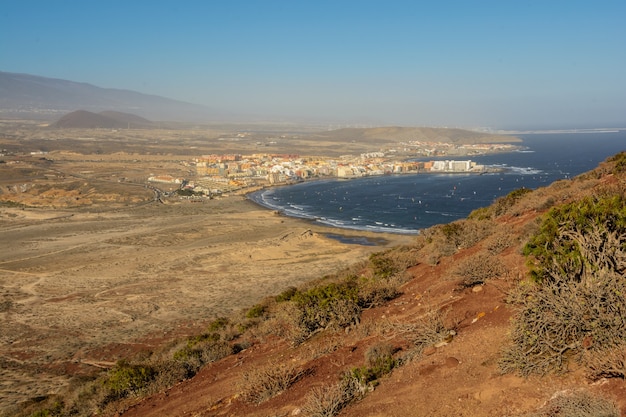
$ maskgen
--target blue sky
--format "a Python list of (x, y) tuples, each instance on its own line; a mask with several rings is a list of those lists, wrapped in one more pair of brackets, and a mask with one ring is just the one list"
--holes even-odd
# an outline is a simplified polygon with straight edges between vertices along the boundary
[(552, 0), (530, 1), (366, 1), (296, 1), (184, 1), (0, 0), (0, 70), (85, 82), (102, 87), (128, 89), (206, 105), (218, 109), (276, 120), (293, 119), (337, 123), (519, 128), (626, 126), (626, 1), (568, 1)]

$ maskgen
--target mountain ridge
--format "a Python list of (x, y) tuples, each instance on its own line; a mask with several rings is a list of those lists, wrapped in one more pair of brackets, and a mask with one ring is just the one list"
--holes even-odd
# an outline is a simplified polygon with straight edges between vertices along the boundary
[(78, 110), (67, 114), (62, 117), (52, 125), (52, 127), (61, 128), (106, 128), (110, 129), (133, 128), (147, 128), (154, 127), (155, 123), (149, 120), (133, 114), (114, 111), (104, 111), (97, 113), (91, 112), (84, 110)]
[(220, 116), (219, 112), (202, 105), (184, 102), (155, 95), (146, 94), (130, 90), (99, 87), (91, 84), (27, 74), (0, 72), (0, 115), (11, 117), (29, 117), (47, 120), (58, 118), (60, 114), (79, 109), (95, 112), (110, 110), (133, 113), (152, 120), (191, 122), (199, 122), (208, 121)]

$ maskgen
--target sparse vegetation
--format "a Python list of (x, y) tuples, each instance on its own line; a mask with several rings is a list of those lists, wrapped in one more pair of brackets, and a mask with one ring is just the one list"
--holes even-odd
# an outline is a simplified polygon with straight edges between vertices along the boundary
[(400, 336), (405, 339), (410, 343), (410, 348), (404, 352), (401, 362), (406, 362), (421, 357), (423, 350), (427, 347), (450, 342), (456, 333), (456, 330), (447, 326), (445, 322), (446, 312), (430, 308), (420, 317), (416, 321), (407, 323), (396, 323), (392, 325), (392, 334)]
[(592, 380), (598, 380), (602, 378), (615, 378), (626, 379), (626, 343), (623, 343), (610, 349), (604, 350), (601, 355), (593, 355), (587, 360), (588, 366), (588, 377)]
[(105, 404), (110, 402), (131, 396), (135, 396), (145, 392), (150, 383), (154, 380), (157, 372), (152, 366), (141, 364), (133, 364), (123, 360), (117, 363), (108, 373), (103, 382), (103, 386), (105, 390), (105, 397), (104, 402)]
[(467, 219), (470, 220), (483, 221), (488, 220), (507, 214), (517, 215), (517, 212), (512, 213), (511, 210), (522, 198), (533, 191), (527, 188), (521, 188), (515, 190), (504, 196), (499, 198), (490, 206), (477, 209), (473, 211), (468, 215)]
[(532, 269), (534, 278), (538, 280), (549, 279), (551, 274), (565, 275), (579, 282), (584, 274), (602, 268), (607, 268), (623, 272), (626, 268), (623, 251), (624, 239), (626, 232), (626, 199), (623, 194), (613, 194), (615, 195), (586, 197), (580, 200), (551, 209), (543, 221), (538, 233), (534, 235), (525, 247), (524, 254), (533, 256), (536, 261)]
[[(32, 416), (91, 415), (113, 410), (115, 401), (160, 391), (194, 375), (205, 365), (257, 343), (267, 336), (286, 339), (296, 345), (308, 340), (318, 344), (316, 348), (305, 345), (314, 358), (348, 347), (371, 326), (368, 334), (375, 342), (365, 350), (363, 366), (341, 364), (343, 370), (337, 383), (310, 390), (302, 410), (303, 414), (314, 416), (334, 416), (351, 403), (362, 398), (374, 389), (385, 376), (407, 362), (420, 359), (426, 347), (450, 344), (458, 330), (438, 304), (431, 306), (421, 288), (414, 297), (427, 303), (408, 321), (394, 322), (388, 319), (386, 310), (404, 309), (405, 297), (395, 305), (389, 302), (401, 294), (402, 286), (408, 278), (407, 269), (426, 260), (435, 265), (443, 256), (456, 254), (454, 267), (446, 270), (466, 288), (506, 275), (505, 256), (520, 254), (505, 249), (522, 245), (519, 235), (511, 236), (497, 226), (499, 215), (515, 216), (524, 210), (544, 210), (563, 199), (521, 189), (510, 194), (491, 207), (475, 211), (469, 219), (431, 228), (418, 237), (414, 245), (377, 253), (347, 269), (300, 288), (292, 287), (230, 317), (219, 317), (207, 326), (206, 332), (179, 342), (167, 350), (133, 361), (121, 361), (90, 384), (85, 384), (75, 403), (50, 397)], [(539, 225), (530, 222), (515, 231), (530, 238), (524, 250), (532, 262), (534, 280), (526, 280), (510, 294), (509, 299), (519, 310), (511, 331), (512, 343), (504, 352), (500, 365), (503, 371), (526, 375), (566, 371), (571, 363), (582, 363), (590, 379), (624, 378), (626, 374), (626, 310), (625, 251), (626, 212), (624, 195), (620, 187), (604, 188), (602, 192), (587, 187), (592, 196), (552, 208)], [(237, 399), (255, 407), (287, 390), (313, 371), (290, 361), (272, 362), (240, 374)], [(617, 407), (609, 401), (577, 391), (555, 396), (536, 412), (524, 417), (589, 416), (618, 416)], [(360, 325), (363, 310), (387, 304), (384, 317)], [(555, 187), (569, 195), (575, 193), (560, 184)], [(479, 243), (478, 251), (460, 252)], [(402, 348), (394, 349), (397, 340), (402, 340)], [(319, 332), (324, 337), (311, 337)]]
[(594, 396), (585, 391), (576, 391), (572, 392), (564, 392), (558, 393), (536, 412), (524, 415), (523, 417), (619, 417), (620, 413), (615, 404), (603, 398)]
[(296, 293), (291, 301), (298, 307), (298, 317), (295, 317), (298, 326), (308, 335), (318, 330), (333, 327), (343, 327), (348, 325), (357, 321), (361, 312), (361, 308), (359, 304), (357, 280), (353, 278), (341, 283), (331, 283), (315, 287), (308, 290)]
[(287, 389), (301, 378), (308, 371), (300, 369), (292, 363), (271, 363), (260, 368), (254, 368), (248, 372), (244, 372), (239, 385), (242, 398), (247, 402), (255, 404), (259, 404), (279, 394)]
[(380, 342), (369, 347), (365, 354), (366, 365), (361, 367), (355, 367), (343, 374), (340, 381), (332, 385), (313, 389), (307, 397), (303, 410), (307, 416), (322, 417), (331, 417), (336, 415), (350, 403), (364, 397), (369, 392), (373, 391), (379, 379), (393, 370), (398, 363), (393, 357), (394, 349), (390, 344)]
[(398, 362), (393, 358), (394, 350), (393, 346), (388, 343), (380, 342), (369, 347), (365, 352), (366, 366), (359, 368), (354, 368), (351, 372), (351, 377), (357, 378), (362, 385), (376, 385), (378, 379), (391, 372)]
[(612, 172), (616, 174), (626, 172), (626, 151), (617, 154), (607, 159), (608, 162), (612, 162), (614, 164)]
[(353, 394), (353, 389), (343, 381), (327, 386), (313, 388), (307, 397), (303, 410), (305, 414), (310, 417), (334, 417), (354, 399)]
[(502, 278), (506, 271), (501, 261), (494, 255), (483, 253), (478, 253), (460, 262), (453, 272), (455, 276), (461, 279), (460, 285), (463, 287), (472, 287), (476, 285), (482, 284), (490, 280)]
[(545, 217), (539, 230), (527, 244), (525, 252), (534, 260), (532, 272), (535, 282), (525, 284), (517, 298), (520, 311), (514, 323), (512, 333), (513, 345), (505, 352), (501, 364), (504, 371), (516, 371), (522, 374), (556, 372), (564, 371), (571, 359), (596, 368), (595, 374), (602, 373), (601, 369), (613, 369), (613, 364), (600, 365), (598, 358), (626, 342), (626, 324), (623, 319), (626, 315), (626, 281), (623, 276), (626, 269), (626, 208), (622, 194), (598, 197), (586, 197), (574, 202), (553, 208)]

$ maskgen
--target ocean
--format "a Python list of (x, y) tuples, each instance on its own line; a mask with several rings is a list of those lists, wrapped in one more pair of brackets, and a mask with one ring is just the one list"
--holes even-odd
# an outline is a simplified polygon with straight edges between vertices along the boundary
[(270, 188), (250, 194), (249, 199), (267, 208), (280, 211), (286, 215), (306, 219), (339, 228), (408, 234), (418, 234), (420, 229), (466, 217), (473, 210), (491, 204), (495, 199), (521, 187), (533, 189), (548, 185), (556, 180), (567, 179), (592, 169), (608, 157), (626, 149), (626, 130), (616, 132), (590, 133), (530, 134), (516, 135), (522, 139), (525, 150), (507, 153), (471, 157), (476, 163), (504, 168), (504, 172), (485, 174), (409, 174), (369, 177), (348, 180), (328, 179), (305, 182), (288, 186)]

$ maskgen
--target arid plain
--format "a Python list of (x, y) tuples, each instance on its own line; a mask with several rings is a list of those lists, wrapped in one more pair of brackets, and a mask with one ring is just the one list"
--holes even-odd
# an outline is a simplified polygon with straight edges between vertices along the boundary
[[(144, 187), (149, 174), (194, 175), (188, 163), (193, 157), (209, 153), (250, 152), (276, 133), (266, 133), (236, 142), (221, 139), (230, 135), (226, 129), (146, 130), (117, 131), (52, 129), (29, 122), (3, 122), (0, 133), (0, 147), (4, 155), (0, 170), (0, 314), (3, 323), (0, 338), (0, 409), (59, 390), (74, 378), (92, 373), (133, 352), (196, 332), (215, 317), (236, 312), (291, 285), (295, 286), (334, 271), (384, 247), (407, 243), (412, 237), (341, 231), (344, 235), (370, 238), (376, 245), (367, 246), (341, 243), (324, 235), (332, 230), (317, 224), (281, 216), (247, 201), (243, 192), (198, 203), (171, 198), (156, 202), (153, 190)], [(327, 146), (337, 151), (357, 151), (358, 144), (350, 143), (346, 149), (320, 142), (285, 144), (285, 150), (312, 153)], [(372, 150), (373, 144), (361, 144), (362, 151)]]

